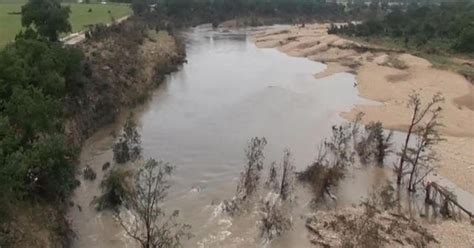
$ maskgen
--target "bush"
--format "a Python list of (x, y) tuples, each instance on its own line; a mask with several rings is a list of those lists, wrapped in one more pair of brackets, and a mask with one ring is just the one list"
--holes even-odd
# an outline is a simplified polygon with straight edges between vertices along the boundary
[(92, 181), (96, 179), (97, 175), (95, 171), (88, 165), (83, 169), (83, 176), (85, 180), (89, 180)]
[(133, 174), (129, 171), (121, 170), (113, 170), (106, 175), (105, 179), (101, 182), (100, 186), (102, 190), (103, 194), (96, 201), (96, 209), (100, 211), (107, 209), (115, 209), (119, 206), (123, 204), (127, 194), (130, 192), (130, 184), (129, 180)]
[(474, 52), (474, 24), (471, 24), (471, 25), (463, 29), (459, 38), (456, 44), (455, 45), (455, 49), (462, 52)]
[(133, 120), (132, 116), (128, 117), (118, 141), (113, 145), (113, 149), (114, 159), (117, 163), (121, 164), (125, 163), (129, 161), (134, 161), (140, 157), (142, 148), (141, 147), (141, 137), (137, 130), (136, 125)]

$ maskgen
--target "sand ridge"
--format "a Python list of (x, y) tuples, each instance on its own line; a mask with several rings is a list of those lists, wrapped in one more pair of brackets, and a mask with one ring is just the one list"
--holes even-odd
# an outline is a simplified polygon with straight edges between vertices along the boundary
[(474, 193), (474, 125), (474, 86), (464, 77), (454, 72), (433, 68), (430, 62), (422, 58), (377, 46), (368, 46), (333, 35), (327, 33), (329, 24), (311, 24), (304, 27), (297, 26), (272, 28), (256, 33), (254, 39), (257, 46), (264, 48), (275, 48), (291, 56), (306, 57), (315, 61), (326, 63), (328, 67), (325, 71), (315, 75), (316, 78), (326, 77), (336, 73), (345, 72), (354, 72), (357, 76), (357, 87), (362, 97), (383, 103), (378, 105), (357, 105), (349, 112), (340, 115), (349, 120), (354, 120), (357, 113), (365, 112), (363, 122), (381, 121), (386, 128), (405, 131), (410, 118), (410, 111), (407, 106), (408, 95), (414, 91), (419, 93), (423, 102), (428, 102), (434, 94), (441, 92), (445, 100), (442, 105), (443, 111), (442, 121), (444, 125), (440, 130), (446, 141), (442, 143), (436, 148), (440, 157), (438, 172), (465, 190)]

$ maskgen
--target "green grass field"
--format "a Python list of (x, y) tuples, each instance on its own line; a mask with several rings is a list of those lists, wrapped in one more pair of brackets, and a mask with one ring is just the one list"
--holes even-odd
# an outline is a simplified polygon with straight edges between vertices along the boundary
[[(132, 12), (129, 5), (108, 3), (109, 4), (68, 4), (70, 3), (64, 5), (70, 6), (71, 10), (70, 21), (72, 26), (73, 32), (77, 32), (83, 30), (85, 25), (101, 23), (111, 23), (112, 18), (117, 19), (131, 14)], [(4, 46), (9, 42), (13, 40), (15, 36), (21, 29), (21, 15), (12, 13), (21, 12), (21, 7), (25, 2), (16, 1), (15, 3), (0, 0), (0, 47)], [(88, 12), (90, 8), (93, 12)], [(110, 15), (108, 12), (110, 9)]]

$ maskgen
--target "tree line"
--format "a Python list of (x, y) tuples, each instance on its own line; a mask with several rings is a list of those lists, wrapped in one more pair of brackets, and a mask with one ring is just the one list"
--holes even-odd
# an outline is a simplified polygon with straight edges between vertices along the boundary
[(338, 27), (334, 26), (328, 31), (331, 33), (362, 37), (388, 37), (392, 39), (398, 40), (406, 47), (424, 47), (430, 50), (436, 49), (451, 50), (457, 52), (465, 52), (470, 53), (474, 52), (474, 2), (470, 1), (456, 1), (454, 2), (443, 2), (439, 4), (419, 4), (415, 2), (405, 6), (393, 6), (385, 14), (380, 14), (380, 5), (373, 6), (372, 11), (367, 17), (366, 21), (359, 25), (351, 24)]
[(60, 34), (71, 31), (71, 26), (68, 20), (70, 12), (69, 7), (62, 6), (58, 0), (30, 0), (21, 9), (23, 31), (17, 35), (15, 40), (0, 51), (0, 247), (9, 243), (3, 235), (14, 231), (4, 224), (13, 220), (17, 203), (24, 201), (55, 202), (64, 202), (76, 184), (74, 162), (78, 149), (68, 142), (64, 125), (67, 114), (64, 104), (66, 98), (82, 87), (88, 80), (86, 76), (87, 67), (84, 62), (84, 54), (79, 49), (66, 46), (59, 42)]
[(155, 13), (159, 13), (176, 20), (181, 23), (192, 23), (192, 25), (203, 23), (216, 23), (241, 17), (257, 16), (260, 17), (272, 17), (279, 18), (286, 21), (295, 21), (302, 22), (303, 20), (316, 19), (334, 20), (340, 18), (345, 18), (344, 5), (335, 3), (328, 3), (324, 0), (224, 0), (165, 0), (161, 1), (145, 0), (132, 0), (131, 5), (135, 14), (142, 14), (151, 12)]

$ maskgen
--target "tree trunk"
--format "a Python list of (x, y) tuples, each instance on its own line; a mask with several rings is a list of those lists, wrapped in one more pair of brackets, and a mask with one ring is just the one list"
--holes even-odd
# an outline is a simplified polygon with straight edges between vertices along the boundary
[(404, 145), (401, 157), (397, 175), (397, 185), (400, 185), (401, 183), (402, 178), (403, 174), (403, 165), (405, 161), (405, 157), (407, 152), (409, 140), (412, 133), (416, 117), (416, 115), (418, 111), (418, 107), (415, 107), (412, 118), (411, 123), (409, 127), (408, 131)]
[(415, 190), (415, 186), (413, 182), (413, 177), (416, 171), (417, 166), (420, 155), (422, 148), (418, 148), (417, 154), (414, 162), (413, 163), (413, 167), (411, 172), (410, 175), (408, 189), (409, 191), (414, 192)]
[(413, 126), (411, 124), (407, 134), (404, 146), (400, 160), (397, 176), (397, 185), (400, 185), (401, 183), (403, 171), (403, 165), (405, 161), (405, 158), (408, 147), (408, 145), (410, 138)]
[(428, 183), (426, 187), (425, 188), (425, 203), (430, 204), (432, 203), (431, 196), (431, 183)]
[(444, 197), (443, 201), (443, 205), (450, 202), (456, 206), (465, 213), (471, 218), (474, 218), (474, 214), (465, 208), (461, 205), (454, 199), (452, 199), (446, 189), (434, 182), (433, 182), (429, 184), (430, 188), (430, 190), (429, 190), (430, 192), (432, 187), (435, 190)]

